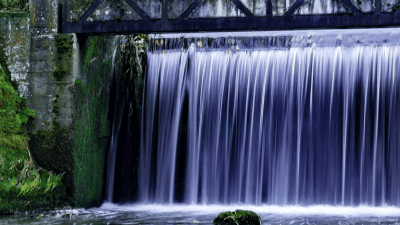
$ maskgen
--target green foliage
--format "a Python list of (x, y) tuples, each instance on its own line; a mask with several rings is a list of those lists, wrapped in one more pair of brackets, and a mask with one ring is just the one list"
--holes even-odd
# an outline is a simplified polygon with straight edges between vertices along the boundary
[(82, 80), (78, 79), (76, 80), (75, 81), (75, 85), (78, 86), (82, 85)]
[(50, 171), (50, 175), (46, 184), (46, 187), (45, 192), (52, 191), (61, 183), (61, 180), (62, 176), (52, 176), (52, 174)]
[(54, 101), (53, 110), (53, 111), (56, 115), (57, 117), (60, 113), (60, 103), (59, 101), (60, 95), (58, 92), (56, 95), (56, 100)]
[(92, 37), (88, 46), (86, 52), (84, 60), (83, 69), (83, 73), (85, 73), (89, 66), (91, 61), (97, 57), (99, 53), (99, 49), (97, 45), (96, 46), (98, 38), (99, 37), (95, 36), (93, 37)]
[(55, 68), (57, 69), (53, 71), (53, 77), (58, 81), (62, 81), (62, 80), (67, 74), (67, 70), (65, 68), (59, 67), (57, 68)]
[(8, 4), (7, 5), (7, 0), (1, 0), (0, 3), (0, 8), (6, 8)]
[(53, 112), (57, 115), (61, 114), (60, 113), (60, 105), (59, 104), (55, 104), (53, 108)]
[(28, 146), (28, 138), (25, 126), (30, 118), (36, 118), (35, 110), (26, 108), (26, 100), (18, 95), (17, 91), (10, 81), (10, 78), (5, 71), (7, 71), (4, 61), (0, 65), (0, 185), (0, 214), (7, 213), (11, 211), (18, 210), (43, 209), (55, 204), (55, 198), (59, 200), (63, 198), (64, 189), (61, 183), (62, 175), (55, 175), (34, 165)]
[(74, 43), (73, 39), (68, 35), (58, 35), (56, 38), (57, 48), (57, 52), (60, 54), (64, 54), (68, 53), (70, 54), (73, 47), (73, 43)]
[(0, 10), (15, 11), (26, 11), (28, 8), (28, 1), (30, 0), (0, 0)]
[(58, 123), (55, 119), (53, 122), (54, 129), (55, 128), (60, 128), (61, 127), (59, 123), (59, 121)]
[(4, 51), (2, 51), (1, 46), (2, 48), (2, 43), (5, 43), (6, 41), (3, 35), (5, 34), (0, 32), (0, 69), (0, 73), (5, 73), (5, 76), (2, 78), (5, 79), (11, 84), (14, 89), (17, 89), (18, 83), (14, 81), (11, 81), (11, 73), (8, 69), (7, 64), (7, 59)]
[(71, 35), (57, 35), (56, 38), (57, 55), (56, 64), (56, 68), (53, 72), (53, 76), (56, 80), (57, 81), (62, 81), (68, 74), (68, 70), (64, 68), (69, 68), (69, 61), (72, 55), (73, 43), (74, 43), (73, 39)]
[[(53, 128), (49, 130), (40, 130), (34, 133), (29, 134), (30, 139), (29, 144), (31, 148), (31, 153), (37, 164), (43, 168), (52, 171), (50, 175), (55, 174), (59, 174), (63, 176), (62, 183), (65, 188), (66, 195), (70, 196), (72, 195), (73, 181), (73, 176), (72, 172), (74, 163), (73, 160), (73, 142), (70, 137), (70, 131), (66, 128), (61, 128), (55, 119), (53, 122)], [(54, 184), (58, 183), (62, 178), (54, 178), (50, 176), (47, 178), (48, 184), (43, 191), (47, 192), (55, 188)]]
[(214, 219), (213, 224), (216, 225), (260, 225), (261, 223), (261, 219), (256, 213), (249, 211), (239, 210), (237, 210), (233, 212), (225, 212), (221, 213)]
[[(141, 118), (144, 81), (144, 73), (147, 60), (146, 55), (148, 40), (148, 35), (142, 34), (137, 35), (132, 35), (126, 36), (127, 42), (120, 46), (121, 51), (121, 55), (118, 61), (117, 69), (124, 69), (124, 71), (117, 72), (125, 76), (125, 80), (128, 80), (131, 87), (133, 86), (135, 101), (130, 103), (130, 112), (134, 111), (132, 106), (135, 106), (137, 118), (140, 118)], [(123, 65), (129, 65), (129, 69), (127, 71)], [(139, 120), (139, 128), (140, 126), (140, 119)]]
[[(1, 136), (22, 134), (23, 130), (23, 125), (27, 123), (28, 118), (35, 118), (35, 111), (31, 109), (26, 109), (24, 106), (25, 102), (23, 98), (20, 97), (15, 89), (9, 80), (3, 68), (0, 64), (0, 132)], [(7, 141), (0, 139), (0, 141)]]

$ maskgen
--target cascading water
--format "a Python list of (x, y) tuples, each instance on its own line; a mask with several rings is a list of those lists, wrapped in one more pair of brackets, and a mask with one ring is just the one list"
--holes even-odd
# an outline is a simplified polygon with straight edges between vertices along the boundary
[[(107, 194), (107, 201), (135, 201), (146, 203), (227, 204), (313, 205), (318, 204), (341, 205), (389, 205), (400, 206), (399, 154), (400, 96), (398, 92), (399, 80), (400, 31), (395, 28), (364, 31), (320, 31), (316, 34), (309, 31), (267, 33), (215, 34), (213, 38), (206, 34), (196, 34), (196, 38), (167, 35), (150, 39), (144, 97), (142, 123), (138, 122), (132, 115), (140, 106), (130, 93), (136, 93), (131, 84), (132, 76), (114, 76), (113, 89), (114, 101), (110, 115), (113, 119), (113, 135), (109, 160)], [(141, 145), (139, 164), (137, 169), (137, 152), (131, 151)], [(119, 74), (132, 70), (132, 66), (119, 68)], [(137, 132), (142, 124), (141, 135)]]
[[(154, 39), (148, 54), (148, 73), (146, 79), (138, 195), (141, 202), (154, 203), (172, 203), (176, 202), (210, 204), (244, 203), (249, 204), (279, 204), (382, 205), (386, 204), (400, 206), (400, 162), (400, 144), (398, 140), (400, 133), (400, 97), (398, 88), (400, 84), (400, 46), (393, 44), (376, 44), (367, 41), (362, 43), (354, 37), (353, 44), (345, 44), (345, 37), (330, 37), (322, 34), (316, 37), (296, 37), (234, 38), (226, 37), (218, 38)], [(183, 148), (178, 146), (180, 124), (187, 124), (187, 145)]]

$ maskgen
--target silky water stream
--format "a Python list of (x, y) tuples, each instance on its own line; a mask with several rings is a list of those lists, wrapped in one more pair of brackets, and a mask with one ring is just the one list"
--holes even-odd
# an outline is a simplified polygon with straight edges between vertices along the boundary
[[(52, 224), (127, 224), (210, 223), (219, 212), (238, 209), (252, 210), (260, 215), (264, 224), (399, 224), (400, 214), (400, 29), (369, 29), (365, 30), (339, 30), (231, 33), (154, 35), (150, 41), (144, 96), (139, 167), (136, 192), (133, 204), (113, 204), (113, 187), (123, 188), (124, 183), (108, 183), (107, 201), (99, 208), (75, 210), (73, 218), (53, 219), (58, 212), (45, 215), (42, 220)], [(21, 223), (35, 219), (20, 215), (0, 221), (7, 223)], [(114, 167), (108, 167), (109, 177), (118, 172)], [(109, 152), (122, 151), (117, 147), (112, 147)]]

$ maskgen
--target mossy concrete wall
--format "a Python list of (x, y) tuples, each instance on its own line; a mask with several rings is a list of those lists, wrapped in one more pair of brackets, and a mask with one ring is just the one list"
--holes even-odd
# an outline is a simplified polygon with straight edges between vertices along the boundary
[(28, 72), (30, 64), (30, 37), (29, 24), (28, 20), (29, 14), (27, 13), (0, 13), (0, 48), (4, 50), (6, 57), (5, 59), (0, 59), (1, 60), (5, 60), (11, 73), (12, 80), (19, 83), (18, 90), (20, 96), (26, 97), (28, 94), (28, 88), (29, 84), (28, 79)]
[(74, 39), (76, 39), (73, 34), (65, 35), (58, 34), (58, 28), (59, 16), (58, 12), (61, 8), (57, 0), (30, 0), (30, 33), (31, 37), (30, 54), (30, 66), (28, 79), (29, 85), (27, 93), (28, 107), (35, 109), (37, 113), (37, 118), (30, 128), (33, 132), (42, 129), (49, 129), (58, 123), (63, 127), (69, 127), (73, 126), (73, 118), (74, 112), (72, 107), (73, 97), (69, 89), (75, 83), (75, 79), (80, 79), (80, 74), (72, 71), (74, 54), (80, 54), (74, 50)]
[(67, 193), (72, 197), (74, 194), (73, 157), (74, 149), (73, 145), (74, 141), (73, 117), (75, 113), (73, 109), (73, 94), (75, 79), (79, 78), (79, 73), (73, 73), (73, 60), (74, 54), (80, 54), (74, 50), (74, 39), (77, 39), (73, 34), (63, 35), (58, 33), (59, 13), (60, 6), (58, 0), (29, 0), (29, 34), (30, 38), (29, 59), (30, 67), (29, 65), (27, 80), (27, 91), (23, 93), (27, 100), (27, 106), (35, 110), (38, 115), (35, 120), (28, 124), (28, 128), (30, 139), (29, 143), (32, 154), (38, 165), (57, 174), (63, 174), (63, 182), (67, 189)]
[(5, 60), (11, 72), (12, 80), (18, 83), (18, 94), (27, 99), (27, 107), (36, 110), (36, 119), (30, 122), (27, 127), (30, 138), (29, 144), (34, 158), (40, 166), (57, 174), (64, 174), (63, 181), (72, 200), (71, 204), (81, 207), (86, 207), (103, 203), (103, 187), (106, 157), (110, 136), (110, 129), (107, 114), (109, 99), (109, 89), (108, 85), (113, 59), (113, 52), (116, 46), (116, 37), (78, 37), (73, 34), (58, 34), (60, 0), (29, 0), (30, 13), (0, 13), (0, 48), (4, 49), (6, 57), (0, 60)]
[[(60, 166), (65, 173), (66, 185), (73, 188), (70, 193), (76, 206), (86, 207), (101, 204), (103, 200), (103, 186), (106, 157), (110, 136), (110, 130), (107, 115), (109, 100), (109, 92), (108, 83), (113, 60), (113, 51), (116, 45), (115, 38), (109, 37), (78, 37), (74, 35), (66, 35), (58, 34), (59, 14), (60, 6), (56, 0), (30, 0), (30, 21), (31, 41), (30, 56), (31, 68), (29, 72), (29, 88), (28, 107), (34, 108), (37, 112), (37, 118), (30, 130), (34, 132), (32, 140), (39, 140), (38, 135), (48, 134), (48, 139), (55, 137), (55, 133), (69, 139), (72, 145), (65, 145), (61, 142), (57, 143), (46, 151), (40, 150), (47, 146), (34, 146), (41, 156), (56, 151), (61, 154), (67, 159), (72, 155), (73, 163), (68, 160), (68, 168)], [(53, 132), (37, 132), (43, 129)], [(47, 161), (47, 166), (55, 164)], [(63, 133), (59, 134), (61, 128)]]
[(100, 205), (104, 199), (104, 187), (107, 152), (111, 137), (109, 120), (107, 116), (110, 98), (110, 91), (109, 82), (113, 75), (112, 71), (114, 56), (114, 51), (117, 45), (117, 37), (113, 36), (102, 36), (100, 37), (83, 37), (79, 39), (82, 55), (82, 69), (83, 75), (81, 81), (76, 82), (75, 105), (76, 114), (75, 115), (75, 165), (74, 169), (75, 179), (75, 201), (77, 205), (84, 206)]

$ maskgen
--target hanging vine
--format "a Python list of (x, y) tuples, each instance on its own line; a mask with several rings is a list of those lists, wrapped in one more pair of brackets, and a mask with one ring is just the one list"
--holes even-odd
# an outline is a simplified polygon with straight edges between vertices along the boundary
[[(120, 55), (117, 61), (117, 65), (119, 69), (124, 70), (117, 72), (117, 75), (123, 75), (123, 82), (128, 82), (130, 83), (123, 85), (134, 90), (134, 101), (130, 102), (129, 114), (132, 115), (135, 108), (136, 108), (136, 115), (141, 119), (143, 93), (144, 77), (145, 67), (147, 59), (146, 55), (148, 44), (148, 36), (143, 34), (137, 35), (131, 35), (123, 36), (120, 46)], [(134, 107), (135, 103), (136, 107)]]

